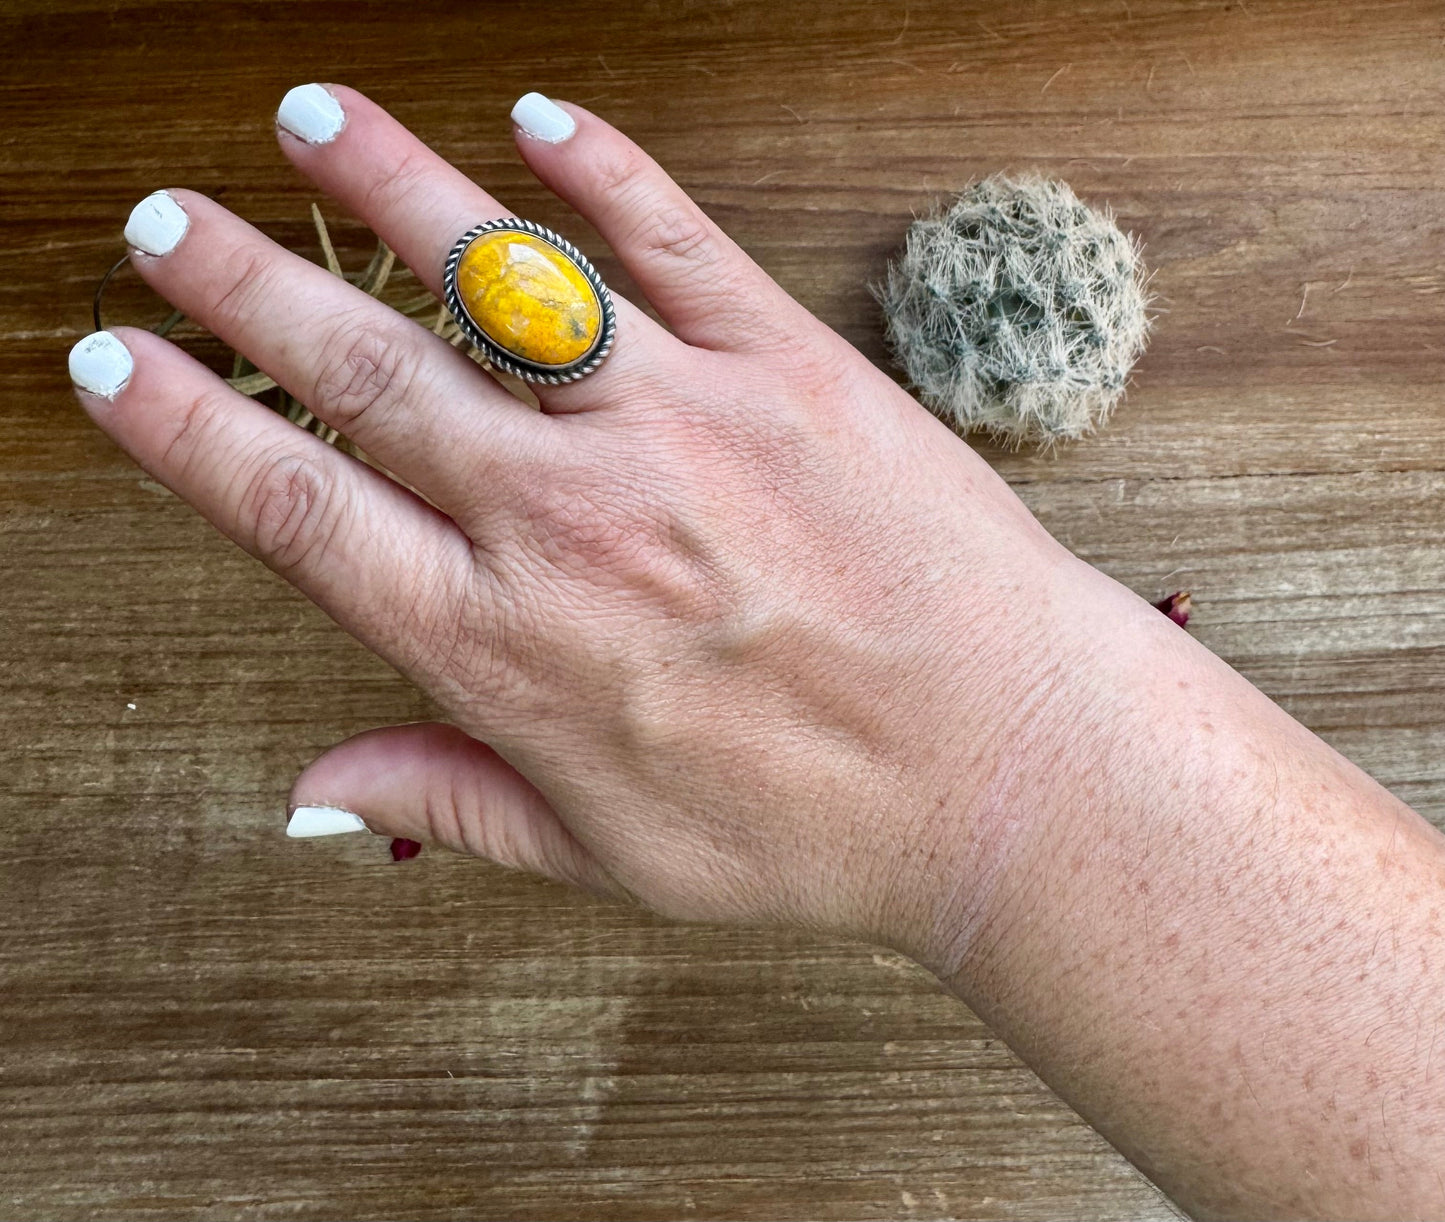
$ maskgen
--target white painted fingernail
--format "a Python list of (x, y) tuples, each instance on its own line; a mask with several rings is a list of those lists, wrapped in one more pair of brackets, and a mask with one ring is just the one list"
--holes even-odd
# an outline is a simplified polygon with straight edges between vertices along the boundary
[(158, 191), (143, 199), (132, 211), (125, 227), (124, 236), (130, 245), (150, 255), (163, 256), (175, 249), (189, 228), (188, 216), (178, 203), (165, 191)]
[(576, 129), (575, 121), (569, 114), (544, 95), (536, 92), (528, 92), (517, 101), (511, 111), (511, 118), (527, 136), (549, 143), (560, 143), (571, 137)]
[(338, 100), (320, 84), (311, 83), (292, 88), (284, 97), (277, 112), (276, 121), (284, 129), (309, 144), (316, 145), (330, 143), (340, 132), (346, 123), (346, 115)]
[(70, 378), (80, 389), (112, 401), (127, 384), (133, 372), (134, 362), (127, 348), (117, 337), (104, 330), (85, 336), (71, 348), (68, 361)]
[(291, 814), (287, 828), (287, 837), (298, 838), (324, 836), (369, 830), (361, 818), (354, 813), (338, 808), (323, 806), (298, 806)]

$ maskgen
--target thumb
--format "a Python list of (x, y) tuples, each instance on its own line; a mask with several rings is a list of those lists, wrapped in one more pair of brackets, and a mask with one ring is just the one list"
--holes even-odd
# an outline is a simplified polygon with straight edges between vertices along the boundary
[(366, 731), (325, 752), (299, 774), (290, 791), (288, 836), (305, 837), (368, 829), (389, 836), (433, 840), (457, 851), (483, 857), (510, 868), (529, 871), (600, 894), (618, 896), (625, 894), (585, 847), (578, 842), (537, 789), (489, 747), (451, 726), (431, 722)]

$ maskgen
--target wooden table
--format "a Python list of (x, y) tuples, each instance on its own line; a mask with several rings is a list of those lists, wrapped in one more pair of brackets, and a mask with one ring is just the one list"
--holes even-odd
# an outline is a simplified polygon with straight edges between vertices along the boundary
[[(640, 139), (797, 296), (881, 363), (886, 359), (869, 290), (912, 215), (971, 178), (1006, 166), (1061, 175), (1144, 237), (1162, 313), (1130, 398), (1106, 433), (1051, 458), (986, 451), (1052, 532), (1145, 596), (1192, 588), (1198, 636), (1333, 743), (1437, 822), (1445, 810), (1445, 5), (1113, 0), (1057, 3), (888, 2), (458, 6), (10, 0), (4, 19), (0, 570), (4, 699), (0, 707), (0, 1214), (20, 1218), (669, 1218), (1167, 1218), (1169, 1205), (927, 976), (894, 954), (796, 936), (678, 927), (436, 852), (394, 867), (377, 841), (286, 842), (283, 797), (295, 770), (326, 745), (364, 727), (428, 715), (425, 700), (134, 468), (73, 406), (64, 367), (132, 202), (163, 184), (207, 190), (281, 240), (315, 254), (306, 187), (275, 150), (271, 114), (286, 87), (315, 78), (364, 88), (516, 209), (599, 245), (527, 176), (512, 146), (506, 110), (529, 87), (589, 104)], [(164, 309), (122, 276), (113, 315), (151, 321)], [(333, 209), (343, 261), (364, 262), (370, 238)]]

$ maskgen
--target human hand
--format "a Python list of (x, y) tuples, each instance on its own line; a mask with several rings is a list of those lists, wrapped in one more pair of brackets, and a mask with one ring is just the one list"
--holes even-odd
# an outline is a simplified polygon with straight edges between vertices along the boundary
[[(443, 340), (273, 242), (209, 199), (180, 189), (138, 207), (127, 230), (138, 272), (165, 297), (247, 357), (422, 496), (345, 456), (238, 393), (171, 344), (144, 331), (117, 329), (133, 367), (113, 394), (81, 393), (86, 409), (139, 463), (438, 699), (456, 726), (406, 726), (361, 735), (316, 760), (295, 783), (291, 803), (355, 811), (372, 830), (440, 843), (691, 919), (795, 923), (853, 932), (925, 954), (945, 915), (974, 884), (1003, 801), (1060, 685), (1056, 603), (1092, 574), (1054, 543), (990, 469), (912, 399), (769, 280), (636, 146), (595, 116), (533, 97), (517, 142), (532, 171), (603, 234), (672, 332), (619, 299), (616, 350), (598, 372), (572, 385), (538, 388), (543, 411), (526, 406)], [(457, 235), (507, 210), (354, 90), (310, 87), (291, 95), (337, 131), (310, 143), (280, 128), (281, 146), (302, 172), (385, 239), (434, 293)], [(1139, 601), (1140, 622), (1163, 620)]]

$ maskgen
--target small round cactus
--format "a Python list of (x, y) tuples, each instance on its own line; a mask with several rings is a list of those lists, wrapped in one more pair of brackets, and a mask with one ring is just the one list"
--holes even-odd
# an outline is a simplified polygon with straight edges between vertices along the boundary
[(929, 408), (961, 432), (982, 428), (1004, 443), (1050, 445), (1084, 436), (1105, 421), (1123, 395), (1132, 366), (1144, 349), (1149, 325), (1146, 277), (1137, 242), (1118, 228), (1111, 215), (1083, 205), (1066, 183), (1055, 180), (993, 176), (968, 187), (947, 210), (913, 223), (903, 250), (876, 291), (885, 313), (887, 337), (899, 365)]

